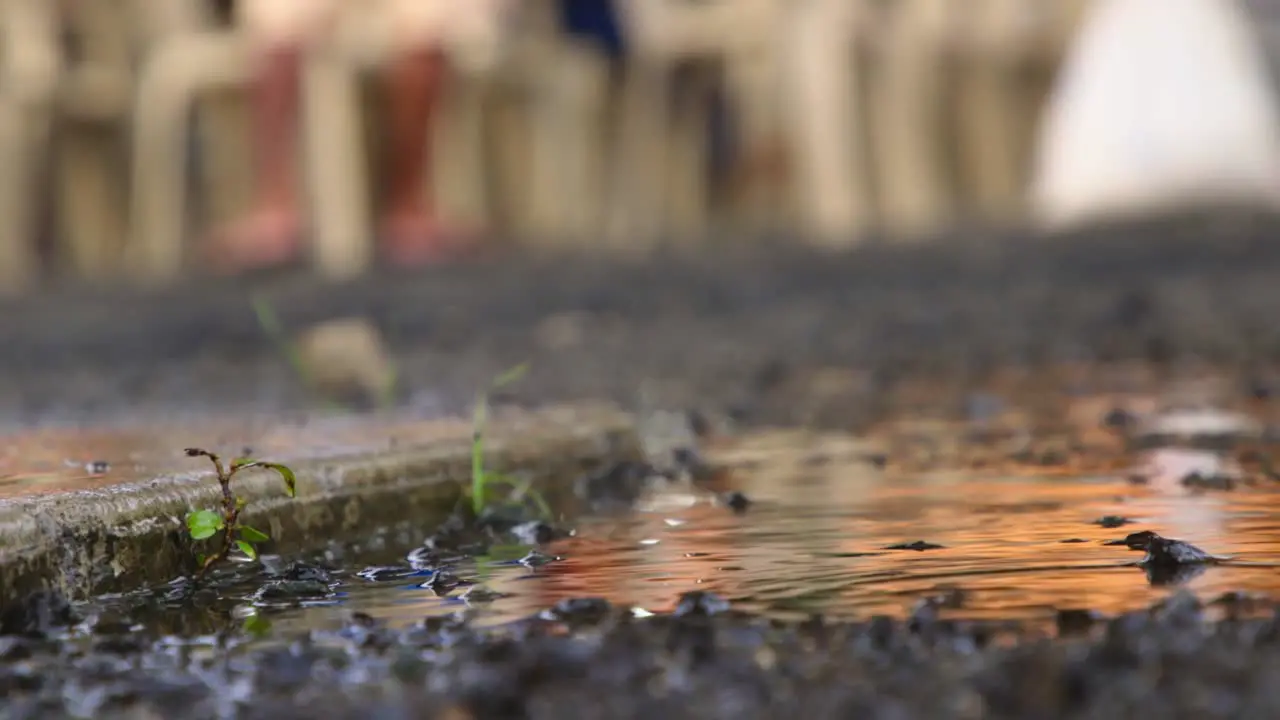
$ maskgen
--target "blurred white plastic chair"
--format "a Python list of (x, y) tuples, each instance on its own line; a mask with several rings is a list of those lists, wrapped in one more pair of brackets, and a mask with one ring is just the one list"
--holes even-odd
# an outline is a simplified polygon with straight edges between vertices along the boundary
[(739, 121), (745, 147), (751, 148), (777, 130), (779, 50), (788, 0), (618, 0), (618, 7), (631, 49), (629, 75), (625, 82), (619, 163), (628, 175), (622, 201), (626, 204), (625, 225), (618, 233), (632, 242), (655, 238), (661, 234), (684, 240), (705, 234), (708, 221), (708, 190), (705, 175), (708, 155), (706, 114), (695, 108), (678, 106), (672, 111), (670, 100), (671, 78), (677, 66), (692, 61), (714, 61), (723, 67), (730, 102)]
[[(308, 50), (303, 79), (303, 172), (311, 246), (319, 272), (333, 278), (350, 277), (366, 270), (372, 259), (368, 177), (364, 160), (359, 81), (368, 67), (385, 57), (396, 29), (394, 17), (379, 13), (359, 13), (360, 5), (351, 3), (332, 35)], [(129, 252), (132, 267), (156, 282), (174, 278), (182, 268), (186, 195), (184, 182), (187, 120), (201, 95), (243, 86), (249, 80), (250, 40), (238, 29), (205, 29), (172, 35), (154, 49), (145, 62), (135, 103), (132, 223)], [(475, 82), (499, 64), (500, 26), (469, 26), (452, 31), (445, 40), (450, 56), (469, 78), (460, 94), (453, 94), (440, 124), (449, 141), (438, 143), (447, 164), (455, 171), (440, 177), (441, 194), (453, 194), (460, 182), (470, 186), (462, 194), (472, 198), (483, 196), (480, 117)], [(487, 0), (499, 5), (510, 0)]]
[(1180, 206), (1214, 204), (1280, 206), (1280, 128), (1275, 93), (1260, 47), (1240, 7), (1229, 0), (1097, 0), (1066, 62), (1039, 136), (1032, 194), (1036, 219), (1047, 226), (1061, 228), (1097, 221), (1164, 211)]
[(75, 51), (65, 61), (58, 85), (54, 146), (55, 234), (65, 242), (72, 268), (82, 277), (103, 277), (116, 271), (126, 243), (129, 186), (121, 180), (134, 112), (133, 96), (137, 85), (136, 60), (154, 44), (203, 20), (204, 3), (182, 0), (66, 0), (60, 29), (70, 38)]
[(609, 60), (601, 49), (566, 36), (560, 27), (556, 0), (522, 0), (514, 48), (500, 76), (526, 99), (530, 131), (528, 176), (522, 177), (519, 188), (527, 197), (527, 212), (517, 234), (540, 244), (580, 245), (597, 240), (604, 234), (610, 212), (612, 149), (606, 119), (610, 115)]
[[(250, 50), (247, 35), (234, 28), (218, 28), (208, 22), (164, 36), (145, 55), (134, 103), (132, 158), (132, 190), (129, 239), (126, 255), (130, 269), (141, 279), (162, 282), (175, 278), (183, 268), (187, 212), (188, 122), (201, 96), (244, 86), (249, 81)], [(316, 164), (310, 168), (311, 209), (329, 210), (323, 221), (315, 222), (318, 255), (335, 265), (360, 267), (359, 246), (367, 229), (358, 210), (365, 184), (351, 175), (364, 169), (362, 163), (352, 160), (352, 147), (357, 141), (354, 117), (359, 108), (343, 77), (344, 67), (332, 54), (321, 49), (310, 57), (304, 75), (305, 137), (310, 138), (322, 132), (327, 136)], [(345, 161), (347, 173), (326, 171), (325, 161)]]
[(0, 0), (0, 159), (0, 291), (20, 291), (34, 284), (40, 267), (36, 244), (36, 209), (41, 196), (43, 166), (47, 156), (48, 141), (60, 63), (56, 48), (56, 6), (48, 0)]
[(1053, 78), (1087, 8), (1088, 0), (975, 0), (970, 11), (959, 15), (960, 74), (955, 93), (958, 103), (955, 111), (958, 175), (961, 202), (983, 221), (1016, 222), (1024, 218), (1035, 130), (1044, 101), (1052, 87)]
[(789, 143), (793, 171), (791, 187), (795, 220), (802, 234), (825, 245), (853, 244), (874, 221), (875, 209), (873, 202), (864, 108), (866, 92), (862, 62), (869, 54), (864, 41), (880, 29), (880, 15), (866, 0), (799, 0), (788, 6), (783, 45), (783, 93), (784, 121)]
[[(894, 234), (907, 236), (932, 232), (965, 213), (968, 198), (976, 215), (1005, 220), (1022, 213), (1030, 140), (1039, 110), (1038, 93), (1024, 81), (1031, 70), (1050, 77), (1064, 46), (1073, 35), (1086, 0), (972, 0), (960, 4), (949, 0), (903, 0), (890, 8), (889, 26), (879, 47), (877, 75), (870, 98), (877, 158), (874, 163), (885, 226)], [(949, 96), (956, 104), (952, 114)]]

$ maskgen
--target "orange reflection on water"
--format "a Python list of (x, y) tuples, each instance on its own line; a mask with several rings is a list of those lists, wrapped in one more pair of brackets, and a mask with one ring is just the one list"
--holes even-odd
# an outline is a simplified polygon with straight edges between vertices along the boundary
[[(954, 588), (963, 591), (966, 603), (951, 616), (1051, 622), (1055, 608), (1090, 608), (1113, 614), (1147, 606), (1179, 586), (1155, 586), (1135, 563), (1142, 554), (1101, 543), (1144, 528), (1190, 542), (1232, 562), (1209, 568), (1182, 584), (1207, 600), (1230, 590), (1280, 595), (1280, 486), (1262, 486), (1221, 493), (1192, 494), (1173, 482), (1135, 486), (1120, 476), (1075, 477), (1013, 476), (959, 472), (893, 477), (867, 464), (840, 459), (815, 466), (798, 453), (788, 458), (775, 454), (774, 461), (757, 458), (735, 474), (738, 485), (757, 502), (744, 514), (739, 514), (679, 489), (665, 492), (634, 513), (583, 519), (576, 535), (549, 548), (564, 559), (534, 571), (516, 566), (492, 567), (486, 585), (515, 596), (495, 602), (486, 612), (494, 622), (530, 614), (569, 597), (598, 596), (658, 612), (671, 609), (682, 592), (708, 589), (730, 598), (739, 607), (793, 618), (817, 611), (835, 616), (904, 615), (918, 598)], [(355, 592), (351, 604), (399, 623), (457, 609), (457, 605), (424, 593), (374, 587)], [(885, 550), (886, 546), (919, 540), (944, 546), (929, 551)], [(1093, 521), (1112, 514), (1131, 520), (1124, 528), (1105, 529)]]

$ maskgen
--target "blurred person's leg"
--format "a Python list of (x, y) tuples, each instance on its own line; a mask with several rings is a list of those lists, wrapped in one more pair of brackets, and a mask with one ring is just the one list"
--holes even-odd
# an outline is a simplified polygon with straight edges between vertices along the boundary
[(380, 231), (385, 255), (394, 262), (408, 264), (436, 261), (466, 249), (471, 240), (470, 233), (451, 225), (441, 217), (435, 188), (431, 180), (435, 126), (453, 51), (474, 51), (495, 41), (503, 11), (510, 6), (509, 0), (469, 0), (464, 4), (454, 0), (384, 0), (397, 33), (392, 57), (385, 71), (383, 83), (388, 107), (387, 194)]
[(406, 36), (406, 42), (397, 49), (384, 71), (382, 82), (387, 105), (386, 148), (387, 195), (380, 230), (385, 253), (393, 262), (412, 263), (433, 260), (446, 256), (455, 237), (439, 220), (431, 176), (434, 125), (438, 115), (438, 106), (447, 70), (445, 54), (432, 38), (415, 33)]
[(294, 259), (300, 253), (304, 227), (297, 159), (300, 136), (300, 99), (302, 60), (305, 47), (332, 19), (335, 0), (238, 0), (238, 18), (252, 40), (255, 67), (251, 83), (252, 143), (255, 164), (254, 199), (247, 215), (218, 232), (214, 242), (215, 263), (233, 269), (250, 269), (280, 264)]

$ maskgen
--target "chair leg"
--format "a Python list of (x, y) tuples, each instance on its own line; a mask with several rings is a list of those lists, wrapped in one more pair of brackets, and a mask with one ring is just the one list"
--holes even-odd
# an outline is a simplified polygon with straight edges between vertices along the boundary
[(686, 243), (704, 237), (708, 226), (709, 202), (707, 160), (709, 156), (708, 127), (708, 102), (710, 83), (702, 68), (694, 68), (691, 84), (678, 88), (667, 129), (665, 161), (657, 194), (659, 199), (659, 216), (663, 239)]
[(946, 221), (951, 213), (953, 199), (947, 175), (943, 137), (944, 54), (948, 17), (952, 0), (905, 0), (896, 9), (882, 57), (872, 105), (878, 154), (876, 164), (885, 227), (896, 236), (908, 236), (930, 232)]
[(563, 48), (544, 72), (532, 105), (533, 134), (531, 172), (529, 186), (532, 228), (536, 237), (550, 243), (582, 244), (598, 231), (605, 204), (605, 194), (601, 186), (602, 117), (607, 89), (607, 68), (603, 59), (589, 49)]
[(120, 250), (123, 245), (127, 219), (124, 211), (125, 195), (116, 175), (119, 164), (115, 161), (118, 148), (117, 127), (108, 125), (76, 128), (56, 139), (57, 176), (55, 185), (58, 235), (65, 244), (72, 270), (79, 278), (102, 279), (115, 272)]
[(3, 154), (0, 164), (0, 263), (0, 290), (20, 291), (34, 284), (39, 270), (39, 258), (36, 249), (36, 207), (41, 194), (41, 169), (47, 158), (56, 80), (61, 68), (56, 47), (57, 30), (52, 5), (48, 0), (0, 0), (0, 64), (4, 96), (0, 101), (0, 150)]
[(32, 190), (45, 143), (33, 141), (48, 124), (46, 113), (30, 113), (21, 104), (4, 98), (0, 103), (0, 155), (6, 159), (0, 163), (0, 292), (21, 292), (35, 284), (39, 270), (39, 258), (36, 250), (35, 209), (38, 194)]
[(201, 149), (197, 171), (204, 180), (205, 196), (201, 202), (198, 220), (208, 227), (223, 227), (241, 217), (254, 200), (254, 166), (250, 135), (246, 130), (250, 122), (247, 98), (244, 93), (213, 93), (196, 101), (194, 129), (196, 146)]
[(862, 94), (853, 42), (854, 28), (833, 20), (845, 0), (835, 0), (819, 4), (810, 3), (807, 12), (796, 16), (797, 23), (787, 44), (785, 93), (786, 123), (795, 169), (793, 186), (798, 213), (806, 226), (802, 231), (823, 245), (846, 245), (856, 241), (860, 227), (866, 224), (872, 210), (867, 180), (862, 169), (865, 165), (861, 118), (855, 107)]
[(781, 129), (781, 51), (774, 46), (767, 49), (755, 48), (745, 52), (734, 52), (725, 59), (725, 83), (733, 114), (738, 118), (741, 158), (736, 162), (734, 186), (730, 211), (736, 221), (753, 230), (774, 229), (769, 226), (777, 219), (782, 205), (778, 185), (778, 169)]
[(310, 211), (315, 257), (319, 271), (330, 279), (347, 279), (368, 270), (372, 262), (372, 251), (366, 165), (362, 156), (363, 146), (357, 68), (330, 53), (318, 52), (308, 62), (305, 77), (305, 155), (308, 163), (306, 170), (311, 198)]
[(130, 228), (126, 257), (131, 269), (142, 280), (167, 282), (177, 276), (182, 268), (186, 205), (186, 157), (187, 121), (197, 93), (203, 90), (243, 85), (248, 79), (248, 55), (239, 36), (221, 33), (174, 37), (156, 47), (139, 77), (133, 120), (132, 173)]
[(488, 77), (483, 75), (453, 75), (439, 107), (439, 119), (435, 124), (432, 145), (433, 166), (429, 169), (437, 195), (435, 201), (441, 215), (465, 224), (488, 226), (495, 218), (486, 171), (487, 102), (489, 91)]
[(668, 78), (666, 69), (657, 63), (634, 57), (623, 85), (618, 158), (613, 170), (620, 175), (613, 188), (618, 198), (618, 213), (608, 232), (608, 244), (623, 247), (638, 247), (651, 243), (662, 230), (662, 188), (667, 165), (668, 146), (665, 140), (668, 124)]
[(1018, 154), (1020, 89), (1017, 84), (1017, 72), (1024, 58), (1019, 57), (1018, 21), (1024, 8), (1021, 0), (984, 0), (975, 4), (976, 19), (974, 36), (968, 46), (972, 51), (960, 76), (956, 94), (958, 101), (956, 113), (961, 184), (968, 189), (967, 197), (982, 218), (995, 221), (1015, 220), (1020, 212), (1023, 168)]

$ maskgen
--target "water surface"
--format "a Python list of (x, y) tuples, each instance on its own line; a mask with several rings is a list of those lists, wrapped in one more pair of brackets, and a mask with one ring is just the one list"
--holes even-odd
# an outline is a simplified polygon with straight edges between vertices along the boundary
[[(1135, 485), (1123, 476), (1025, 477), (956, 472), (895, 477), (860, 459), (851, 440), (848, 453), (817, 462), (804, 453), (748, 452), (730, 481), (755, 501), (745, 513), (734, 513), (703, 492), (678, 487), (656, 493), (634, 511), (582, 518), (575, 523), (576, 535), (544, 548), (561, 559), (533, 570), (514, 563), (528, 548), (500, 547), (489, 558), (458, 568), (456, 573), (509, 596), (476, 606), (488, 622), (498, 623), (540, 611), (566, 597), (599, 596), (654, 612), (672, 609), (677, 596), (691, 590), (714, 590), (741, 608), (786, 618), (821, 612), (830, 616), (905, 615), (919, 599), (960, 592), (962, 605), (946, 611), (949, 616), (1051, 622), (1057, 609), (1088, 608), (1111, 614), (1144, 607), (1183, 586), (1208, 601), (1230, 591), (1280, 595), (1280, 486), (1262, 486), (1215, 493), (1193, 493), (1157, 474), (1148, 485)], [(356, 556), (336, 601), (271, 614), (276, 626), (297, 628), (334, 625), (353, 608), (399, 626), (466, 607), (456, 591), (445, 598), (422, 586), (430, 572), (376, 582), (354, 575), (361, 565), (402, 562), (405, 549), (395, 542)], [(1142, 554), (1104, 543), (1141, 529), (1188, 541), (1230, 561), (1174, 583), (1156, 584), (1135, 563)], [(1169, 450), (1150, 458), (1169, 474), (1217, 462), (1211, 454)], [(885, 549), (892, 545), (919, 541), (943, 547), (922, 551)], [(1095, 521), (1107, 516), (1126, 517), (1128, 525), (1105, 529)]]

